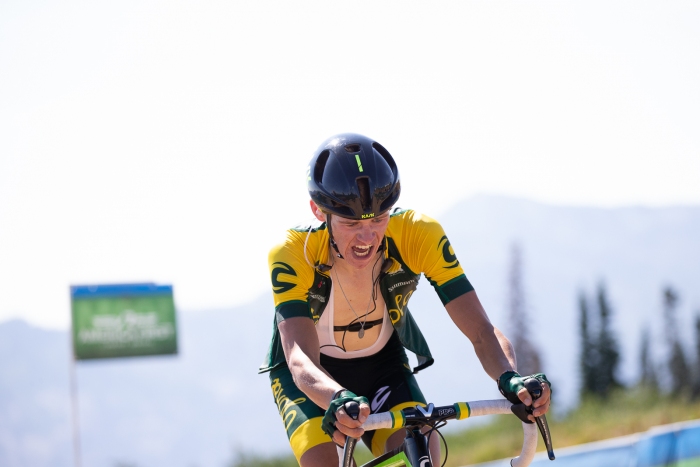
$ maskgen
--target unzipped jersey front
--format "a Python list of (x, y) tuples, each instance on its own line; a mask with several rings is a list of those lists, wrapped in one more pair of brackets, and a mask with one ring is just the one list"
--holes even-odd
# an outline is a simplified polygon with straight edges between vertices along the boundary
[[(403, 346), (417, 355), (418, 365), (413, 369), (414, 373), (432, 364), (433, 360), (426, 341), (408, 309), (408, 301), (416, 288), (422, 272), (429, 281), (444, 305), (463, 294), (473, 290), (440, 224), (431, 218), (411, 210), (397, 210), (391, 214), (385, 236), (385, 247), (383, 254), (391, 263), (387, 271), (380, 276), (379, 287), (387, 307), (392, 324)], [(279, 322), (292, 317), (308, 317), (317, 322), (327, 305), (331, 289), (331, 277), (314, 267), (329, 262), (329, 235), (325, 223), (317, 228), (296, 228), (287, 230), (285, 240), (270, 251), (269, 264), (275, 308), (273, 335), (268, 353), (259, 372), (266, 372), (285, 363), (278, 327)]]

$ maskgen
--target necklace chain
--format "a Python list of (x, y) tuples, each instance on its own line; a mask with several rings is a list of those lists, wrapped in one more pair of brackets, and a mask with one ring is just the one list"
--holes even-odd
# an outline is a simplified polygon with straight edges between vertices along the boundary
[[(363, 316), (365, 321), (360, 321), (360, 317), (358, 316), (349, 300), (346, 295), (343, 288), (336, 270), (334, 270), (337, 282), (340, 288), (341, 292), (350, 308), (355, 316), (358, 322), (360, 322), (361, 329), (358, 333), (358, 336), (361, 340), (364, 336), (364, 327), (366, 323), (369, 312), (369, 308), (372, 301), (373, 290), (371, 291), (370, 296), (365, 314)], [(371, 282), (374, 288), (374, 281)]]

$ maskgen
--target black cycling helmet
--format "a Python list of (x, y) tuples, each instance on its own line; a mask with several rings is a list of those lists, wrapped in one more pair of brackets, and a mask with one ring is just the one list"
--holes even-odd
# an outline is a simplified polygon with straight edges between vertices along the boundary
[(344, 133), (329, 138), (317, 149), (310, 163), (308, 171), (308, 188), (311, 199), (325, 212), (352, 219), (365, 219), (378, 216), (390, 209), (396, 202), (400, 194), (400, 181), (398, 169), (394, 160), (388, 151), (376, 141), (358, 134)]

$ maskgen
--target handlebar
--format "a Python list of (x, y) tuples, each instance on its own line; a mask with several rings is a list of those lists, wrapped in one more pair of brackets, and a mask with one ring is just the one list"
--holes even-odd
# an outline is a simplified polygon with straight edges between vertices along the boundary
[[(385, 428), (398, 428), (410, 426), (422, 426), (452, 419), (460, 420), (477, 416), (501, 414), (511, 414), (512, 403), (503, 399), (491, 400), (455, 403), (451, 406), (435, 407), (432, 403), (425, 407), (418, 406), (401, 410), (371, 414), (361, 427), (366, 430), (375, 430)], [(524, 435), (523, 445), (520, 455), (511, 460), (511, 467), (525, 467), (529, 465), (534, 457), (537, 444), (537, 429), (534, 424), (522, 422)], [(346, 441), (352, 441), (351, 437)]]

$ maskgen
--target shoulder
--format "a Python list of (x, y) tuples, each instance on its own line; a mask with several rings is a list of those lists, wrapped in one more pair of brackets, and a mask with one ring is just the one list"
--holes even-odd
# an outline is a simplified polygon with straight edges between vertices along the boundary
[(286, 256), (293, 253), (294, 251), (298, 250), (303, 253), (304, 241), (302, 230), (298, 228), (292, 228), (285, 231), (283, 235), (279, 238), (277, 243), (270, 249), (269, 256), (270, 260)]
[(313, 277), (314, 265), (326, 260), (327, 253), (323, 247), (328, 241), (328, 236), (325, 224), (319, 227), (297, 227), (286, 230), (278, 243), (270, 249), (268, 257), (269, 268), (273, 275), (273, 283), (276, 275), (281, 273), (293, 276), (298, 276), (302, 282), (310, 281)]
[[(390, 222), (387, 235), (390, 239), (390, 252), (392, 247), (411, 270), (424, 273), (431, 279), (436, 277), (442, 280), (443, 276), (450, 279), (462, 273), (459, 263), (452, 249), (449, 241), (440, 223), (431, 217), (413, 210), (396, 211)], [(446, 275), (442, 273), (450, 272)]]
[(314, 274), (314, 266), (318, 261), (318, 256), (321, 232), (320, 228), (293, 228), (285, 231), (279, 242), (271, 248), (268, 257), (268, 263), (271, 283), (276, 307), (289, 302), (306, 301), (306, 292), (313, 282)]
[(392, 212), (389, 224), (388, 231), (390, 235), (415, 237), (417, 235), (421, 236), (424, 235), (433, 236), (437, 235), (439, 239), (445, 233), (440, 223), (431, 217), (417, 211), (410, 209), (405, 209), (397, 208)]

